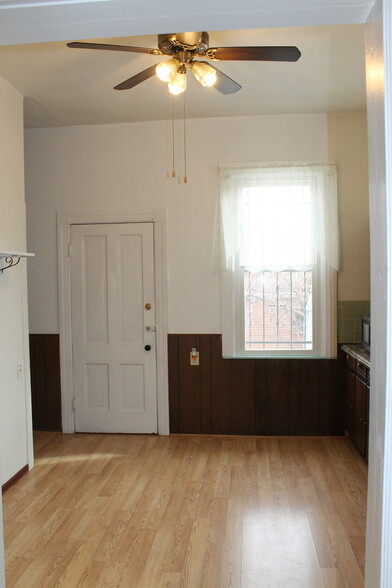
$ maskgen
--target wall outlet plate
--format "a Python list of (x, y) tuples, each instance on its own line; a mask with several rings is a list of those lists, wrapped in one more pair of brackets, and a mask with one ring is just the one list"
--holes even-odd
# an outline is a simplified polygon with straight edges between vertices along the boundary
[(21, 363), (18, 363), (17, 366), (17, 378), (20, 379), (23, 377), (23, 367)]
[(190, 365), (193, 366), (199, 366), (199, 351), (193, 350), (190, 353)]

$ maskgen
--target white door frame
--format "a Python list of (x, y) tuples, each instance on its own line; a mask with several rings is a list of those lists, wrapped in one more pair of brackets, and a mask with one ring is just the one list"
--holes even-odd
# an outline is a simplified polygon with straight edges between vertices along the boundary
[(121, 214), (74, 214), (65, 212), (57, 213), (58, 254), (59, 323), (62, 413), (62, 429), (64, 433), (75, 433), (73, 405), (74, 394), (73, 383), (72, 341), (70, 251), (71, 225), (82, 224), (103, 224), (152, 222), (154, 226), (154, 271), (156, 300), (157, 348), (157, 389), (158, 435), (169, 435), (168, 365), (167, 346), (167, 293), (166, 226), (166, 214), (163, 210), (149, 213)]

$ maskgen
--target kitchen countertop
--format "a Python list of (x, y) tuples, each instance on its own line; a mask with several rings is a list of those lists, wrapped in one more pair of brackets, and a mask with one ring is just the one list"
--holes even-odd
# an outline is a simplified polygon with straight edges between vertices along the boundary
[(343, 344), (342, 347), (342, 351), (349, 354), (357, 360), (365, 364), (369, 368), (371, 367), (370, 358), (370, 353), (363, 348), (361, 344)]

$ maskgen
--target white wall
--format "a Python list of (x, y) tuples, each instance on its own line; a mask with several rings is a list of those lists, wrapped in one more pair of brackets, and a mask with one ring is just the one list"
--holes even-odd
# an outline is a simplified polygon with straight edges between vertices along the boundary
[[(31, 461), (31, 417), (29, 387), (29, 379), (27, 307), (26, 262), (24, 258), (19, 265), (0, 274), (0, 371), (1, 375), (0, 394), (0, 454), (3, 483)], [(0, 78), (0, 165), (0, 251), (24, 251), (26, 247), (24, 188), (23, 135), (23, 98), (4, 80)], [(23, 364), (23, 378), (17, 378), (17, 364)]]
[[(0, 457), (1, 469), (0, 484), (4, 483), (27, 464), (32, 464), (32, 439), (28, 350), (27, 288), (26, 281), (26, 259), (17, 266), (0, 274), (0, 374)], [(24, 251), (26, 247), (24, 188), (23, 135), (23, 98), (4, 80), (0, 77), (0, 162), (0, 251)], [(0, 587), (4, 579), (4, 560), (1, 538), (0, 545)], [(17, 364), (23, 364), (23, 378), (17, 378)], [(0, 534), (2, 534), (2, 519), (0, 515)]]
[[(26, 190), (29, 248), (37, 254), (29, 263), (29, 304), (31, 333), (59, 333), (59, 327), (56, 216), (58, 212), (87, 216), (148, 214), (164, 211), (158, 216), (167, 218), (166, 238), (168, 325), (168, 333), (221, 333), (220, 275), (213, 271), (214, 228), (218, 196), (218, 162), (336, 161), (339, 167), (340, 200), (339, 207), (349, 211), (348, 222), (342, 227), (361, 234), (363, 221), (368, 222), (366, 132), (366, 118), (364, 114), (341, 115), (296, 115), (189, 120), (187, 126), (188, 184), (184, 184), (171, 177), (170, 123), (158, 122), (26, 130)], [(369, 299), (368, 235), (363, 239), (358, 238), (355, 249), (344, 234), (344, 243), (349, 243), (343, 252), (345, 283), (339, 285), (341, 299)], [(64, 431), (72, 431), (73, 427), (68, 410), (72, 396), (71, 374), (63, 366), (62, 379)], [(66, 335), (62, 339), (62, 366), (68, 365), (71, 354)], [(178, 177), (183, 176), (182, 149), (176, 149), (176, 166)], [(181, 145), (182, 121), (177, 124), (176, 145)], [(160, 406), (167, 407), (167, 397), (158, 395)], [(160, 424), (165, 422), (166, 407), (159, 416)], [(166, 376), (158, 379), (166, 391)], [(167, 366), (162, 352), (162, 373)]]
[(339, 163), (339, 222), (340, 226), (342, 258), (338, 284), (338, 299), (343, 300), (370, 300), (370, 244), (369, 221), (368, 168), (367, 154), (368, 148), (366, 118), (364, 114), (354, 113), (348, 116), (343, 114), (335, 114), (328, 117), (328, 138), (330, 159)]
[[(29, 291), (30, 333), (58, 333), (56, 222), (56, 212), (89, 213), (129, 213), (167, 210), (168, 312), (169, 333), (221, 333), (219, 276), (213, 273), (212, 253), (218, 185), (217, 167), (219, 162), (292, 161), (321, 161), (336, 160), (340, 169), (341, 192), (339, 206), (348, 216), (342, 224), (344, 249), (343, 254), (344, 280), (340, 285), (340, 299), (369, 299), (368, 237), (364, 232), (368, 219), (366, 137), (366, 118), (364, 114), (342, 115), (298, 115), (189, 120), (187, 128), (188, 185), (180, 184), (166, 174), (171, 171), (170, 148), (167, 137), (170, 126), (162, 122), (26, 130), (26, 190), (29, 248), (36, 252), (36, 259), (29, 261)], [(347, 237), (357, 233), (353, 248)], [(183, 155), (177, 152), (177, 160)]]

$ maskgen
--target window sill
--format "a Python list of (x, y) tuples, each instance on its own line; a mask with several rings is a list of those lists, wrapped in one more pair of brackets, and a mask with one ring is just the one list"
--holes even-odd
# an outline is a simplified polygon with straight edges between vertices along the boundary
[(304, 359), (308, 360), (317, 359), (337, 359), (337, 355), (328, 356), (324, 355), (292, 355), (278, 354), (280, 355), (274, 354), (265, 354), (261, 355), (245, 355), (221, 356), (225, 359), (276, 359)]

